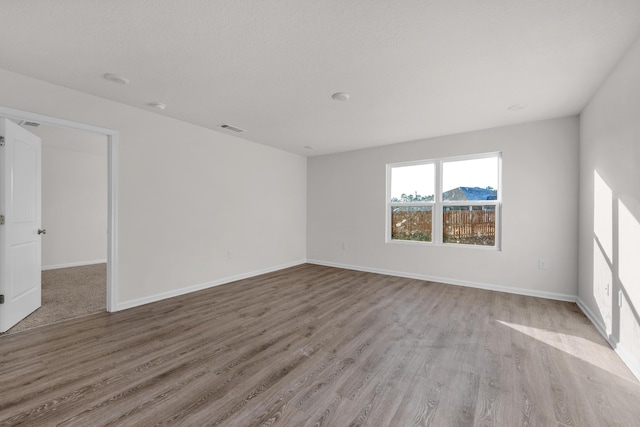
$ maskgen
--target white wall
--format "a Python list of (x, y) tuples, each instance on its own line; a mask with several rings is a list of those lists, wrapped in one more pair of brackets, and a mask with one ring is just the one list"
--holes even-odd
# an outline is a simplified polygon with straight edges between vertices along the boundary
[[(119, 131), (119, 164), (118, 304), (120, 308), (142, 303), (233, 278), (303, 262), (306, 248), (306, 158), (274, 149), (146, 111), (0, 70), (0, 103), (4, 106), (76, 121)], [(232, 257), (228, 258), (228, 249), (232, 250)], [(115, 91), (127, 88), (114, 86)]]
[(48, 232), (42, 239), (42, 269), (58, 268), (107, 261), (107, 138), (102, 135), (49, 126), (25, 129), (42, 138), (42, 225)]
[[(640, 378), (640, 80), (640, 40), (638, 40), (603, 84), (581, 114), (580, 185), (579, 302), (592, 318), (636, 375)], [(618, 295), (621, 291), (622, 306), (618, 307)]]
[[(352, 152), (310, 158), (308, 164), (308, 257), (312, 262), (433, 279), (449, 283), (470, 285), (570, 300), (574, 300), (577, 290), (578, 117), (559, 119), (454, 135)], [(385, 164), (390, 163), (497, 151), (503, 152), (503, 229), (502, 251), (450, 246), (433, 246), (396, 243), (385, 243)], [(545, 271), (538, 268), (539, 257), (548, 260), (549, 267)], [(342, 250), (342, 242), (348, 242), (348, 250)]]

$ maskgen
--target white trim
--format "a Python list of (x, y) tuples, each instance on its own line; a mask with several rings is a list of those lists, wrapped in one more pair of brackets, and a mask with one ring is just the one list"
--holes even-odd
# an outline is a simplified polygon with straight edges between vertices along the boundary
[(75, 267), (91, 265), (107, 263), (107, 259), (101, 259), (97, 260), (84, 261), (68, 263), (54, 265), (44, 266), (41, 267), (41, 270), (44, 271), (56, 269)]
[(529, 289), (523, 289), (503, 286), (441, 277), (403, 272), (399, 271), (349, 265), (310, 259), (306, 261), (311, 264), (340, 268), (387, 275), (429, 281), (453, 285), (508, 293), (542, 298), (570, 302), (576, 302), (576, 296), (567, 294), (563, 294)]
[[(502, 208), (502, 151), (441, 158), (429, 159), (390, 163), (386, 164), (386, 170), (385, 235), (385, 243), (394, 243), (402, 240), (392, 239), (391, 211), (393, 207), (414, 207), (431, 206), (432, 220), (431, 241), (416, 241), (418, 245), (451, 246), (459, 246), (497, 250), (501, 252)], [(496, 200), (468, 200), (446, 201), (442, 200), (444, 167), (444, 163), (485, 159), (496, 158), (498, 171), (497, 180), (497, 189)], [(481, 245), (448, 243), (443, 242), (443, 227), (442, 220), (445, 207), (455, 207), (457, 206), (494, 206), (495, 216), (495, 236), (494, 245), (489, 247)], [(393, 169), (422, 165), (432, 165), (434, 174), (434, 201), (406, 202), (391, 202), (391, 193)]]
[(607, 334), (605, 326), (601, 322), (593, 313), (585, 303), (577, 296), (576, 304), (595, 327), (596, 329), (603, 337), (630, 370), (635, 377), (640, 381), (640, 361), (635, 358), (632, 353), (627, 352), (613, 336)]
[(118, 131), (60, 118), (0, 106), (0, 116), (23, 120), (33, 121), (53, 126), (78, 130), (93, 133), (106, 135), (108, 144), (108, 237), (106, 301), (107, 299), (106, 309), (110, 312), (117, 311), (118, 280), (117, 276), (118, 264), (117, 238), (118, 234), (118, 212), (117, 208), (118, 192)]
[(22, 119), (64, 128), (70, 128), (82, 131), (107, 135), (114, 134), (114, 130), (104, 128), (60, 118), (29, 112), (8, 107), (0, 106), (0, 116), (16, 119)]
[(394, 239), (384, 243), (395, 245), (415, 245), (429, 247), (431, 246), (441, 248), (470, 248), (474, 250), (501, 251), (495, 246), (488, 246), (468, 244), (448, 243), (439, 243), (420, 241)]
[(182, 288), (164, 292), (158, 294), (123, 302), (117, 304), (117, 310), (123, 310), (147, 304), (182, 295), (241, 280), (273, 272), (292, 267), (304, 264), (308, 261), (304, 259), (288, 263), (236, 275), (208, 282), (189, 286)]
[(496, 222), (497, 226), (495, 228), (495, 247), (502, 251), (502, 238), (503, 220), (502, 216), (503, 198), (503, 181), (502, 183), (503, 175), (503, 156), (501, 151), (498, 155), (498, 179), (497, 200), (501, 201), (496, 207)]
[(618, 345), (614, 349), (614, 350), (622, 360), (639, 382), (640, 380), (640, 361), (637, 360), (632, 353), (627, 352), (622, 346)]
[(595, 327), (598, 332), (605, 338), (612, 348), (616, 347), (615, 343), (611, 340), (606, 331), (605, 326), (601, 322), (578, 296), (576, 299), (576, 304)]
[(117, 311), (118, 291), (118, 246), (117, 242), (118, 230), (118, 152), (119, 134), (116, 132), (107, 135), (108, 141), (108, 224), (107, 281), (107, 293), (106, 297), (107, 311), (112, 312)]

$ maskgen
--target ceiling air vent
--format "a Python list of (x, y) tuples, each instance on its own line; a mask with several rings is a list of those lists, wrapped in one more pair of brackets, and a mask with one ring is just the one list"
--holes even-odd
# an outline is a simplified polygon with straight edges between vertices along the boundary
[(27, 126), (36, 127), (40, 126), (40, 123), (35, 122), (31, 121), (25, 121), (23, 120), (19, 122), (19, 125), (23, 126)]
[(243, 132), (244, 132), (244, 130), (234, 126), (227, 124), (223, 124), (219, 126), (226, 130), (230, 130), (238, 133)]

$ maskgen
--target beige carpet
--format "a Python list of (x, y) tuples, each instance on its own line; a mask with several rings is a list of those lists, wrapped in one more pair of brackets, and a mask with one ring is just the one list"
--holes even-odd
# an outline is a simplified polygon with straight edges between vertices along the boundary
[(106, 307), (106, 264), (97, 264), (93, 265), (42, 271), (42, 306), (4, 334), (9, 334), (89, 314), (105, 311)]

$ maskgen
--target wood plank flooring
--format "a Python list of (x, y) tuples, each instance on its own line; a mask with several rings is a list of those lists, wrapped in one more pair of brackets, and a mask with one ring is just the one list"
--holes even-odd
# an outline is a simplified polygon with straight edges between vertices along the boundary
[(312, 265), (300, 266), (117, 313), (101, 313), (41, 328), (0, 337), (0, 425), (65, 426), (185, 425), (190, 426), (435, 426), (472, 425), (531, 426), (570, 425), (579, 426), (640, 425), (640, 385), (574, 304)]

